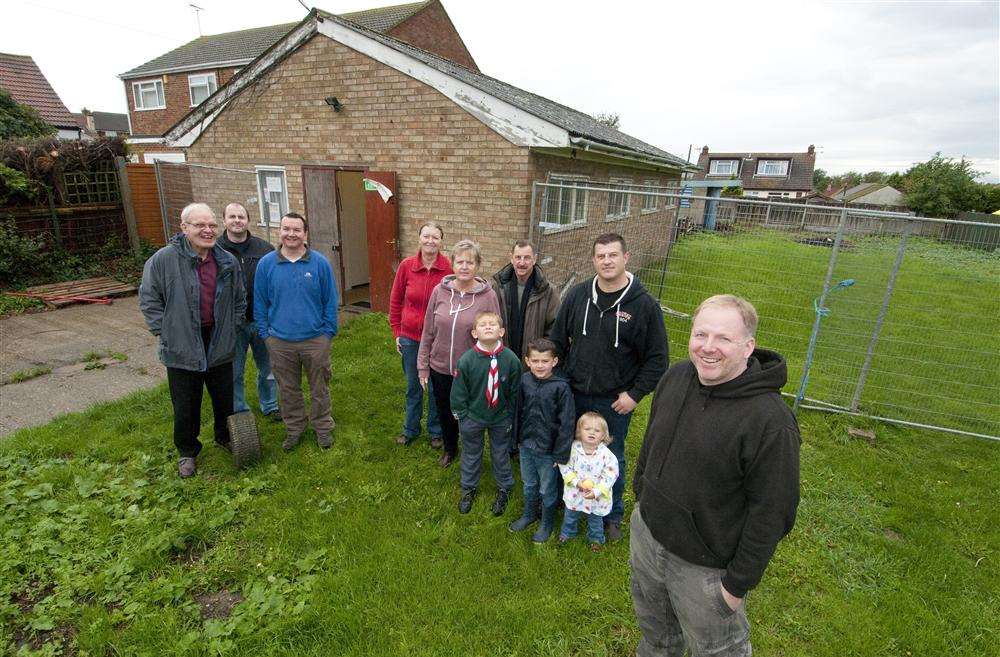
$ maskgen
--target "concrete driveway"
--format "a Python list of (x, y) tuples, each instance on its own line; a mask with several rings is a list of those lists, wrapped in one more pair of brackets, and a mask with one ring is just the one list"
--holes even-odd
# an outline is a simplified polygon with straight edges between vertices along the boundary
[[(117, 399), (134, 391), (155, 386), (165, 379), (166, 371), (156, 358), (157, 341), (147, 330), (138, 306), (138, 297), (117, 298), (112, 305), (79, 305), (42, 313), (22, 315), (0, 320), (0, 382), (14, 374), (35, 367), (50, 367), (52, 372), (24, 382), (0, 386), (0, 437), (22, 428), (44, 424), (60, 414), (84, 410), (96, 403)], [(83, 362), (87, 354), (98, 354), (103, 368)]]

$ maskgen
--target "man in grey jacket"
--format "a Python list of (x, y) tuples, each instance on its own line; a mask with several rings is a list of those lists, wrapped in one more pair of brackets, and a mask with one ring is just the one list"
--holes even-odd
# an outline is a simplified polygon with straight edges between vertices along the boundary
[(224, 448), (230, 450), (227, 417), (233, 413), (233, 361), (236, 349), (236, 334), (244, 323), (247, 303), (243, 277), (237, 259), (216, 243), (220, 229), (214, 213), (205, 203), (191, 203), (181, 213), (181, 232), (146, 262), (140, 287), (140, 307), (150, 331), (159, 338), (159, 358), (167, 368), (168, 382), (174, 413), (174, 442), (180, 455), (179, 474), (183, 479), (196, 473), (195, 458), (202, 448), (198, 439), (203, 386), (208, 389), (213, 408), (215, 442)]

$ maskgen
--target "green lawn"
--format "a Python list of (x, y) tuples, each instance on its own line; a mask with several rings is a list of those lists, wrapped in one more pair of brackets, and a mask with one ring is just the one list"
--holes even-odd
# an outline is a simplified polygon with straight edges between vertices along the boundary
[[(924, 238), (910, 238), (859, 407), (868, 414), (1000, 437), (1000, 252), (991, 253), (944, 244)], [(820, 296), (831, 249), (798, 243), (803, 234), (762, 230), (685, 235), (673, 246), (666, 275), (661, 275), (661, 261), (651, 261), (640, 272), (644, 282), (669, 308), (689, 314), (701, 300), (717, 292), (732, 292), (753, 301), (761, 317), (758, 344), (780, 351), (789, 361), (788, 393), (797, 391), (814, 318), (813, 299)], [(840, 252), (832, 279), (834, 283), (851, 277), (856, 284), (831, 295), (826, 304), (832, 313), (823, 320), (806, 396), (843, 406), (850, 406), (896, 254), (899, 237), (847, 237), (849, 244)], [(667, 322), (673, 356), (685, 354), (689, 320), (669, 316)]]
[[(222, 451), (207, 446), (195, 480), (176, 478), (168, 396), (164, 386), (18, 433), (0, 443), (0, 535), (0, 653), (47, 654), (110, 655), (623, 655), (633, 652), (638, 639), (628, 592), (627, 544), (593, 555), (584, 544), (533, 546), (525, 535), (510, 535), (505, 526), (519, 510), (519, 497), (501, 520), (489, 516), (490, 476), (470, 516), (458, 515), (458, 469), (440, 470), (425, 440), (405, 450), (392, 443), (400, 424), (404, 384), (383, 316), (370, 315), (352, 322), (334, 342), (332, 383), (338, 442), (327, 452), (308, 441), (289, 456), (280, 451), (281, 429), (264, 422), (265, 462), (245, 473), (236, 472)], [(749, 606), (756, 654), (811, 657), (853, 655), (989, 655), (1000, 640), (1000, 518), (997, 513), (999, 454), (993, 443), (806, 413), (803, 417), (802, 498), (797, 527), (783, 543)], [(877, 447), (847, 438), (847, 426), (876, 427)], [(649, 402), (645, 402), (634, 423), (628, 451), (636, 456)]]

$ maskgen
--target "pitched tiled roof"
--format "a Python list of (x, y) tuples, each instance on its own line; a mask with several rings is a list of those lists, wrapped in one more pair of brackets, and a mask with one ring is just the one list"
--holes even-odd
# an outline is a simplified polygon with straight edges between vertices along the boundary
[(96, 129), (103, 131), (114, 131), (120, 133), (129, 133), (129, 126), (128, 115), (124, 113), (117, 113), (94, 111), (92, 113)]
[[(573, 135), (665, 159), (679, 166), (688, 166), (685, 160), (599, 122), (592, 116), (470, 69), (404, 42), (374, 31), (363, 28), (359, 30), (368, 36), (396, 50), (404, 53), (443, 73), (458, 79), (488, 94), (506, 102), (532, 115), (545, 120), (566, 130)], [(320, 11), (319, 16), (339, 21), (339, 17)]]
[[(701, 180), (705, 179), (709, 170), (711, 160), (721, 160), (725, 159), (738, 161), (739, 176), (726, 174), (725, 178), (741, 178), (743, 190), (785, 190), (812, 191), (812, 177), (815, 165), (815, 153), (811, 147), (807, 152), (766, 153), (762, 152), (710, 152), (704, 149), (699, 156), (698, 165), (700, 172), (695, 178)], [(787, 176), (758, 176), (756, 173), (759, 160), (789, 160)]]
[[(124, 73), (120, 77), (125, 79), (154, 74), (176, 69), (193, 68), (226, 62), (240, 64), (249, 62), (264, 52), (299, 23), (282, 24), (200, 37), (169, 52)], [(414, 14), (428, 4), (430, 0), (425, 1), (371, 9), (340, 15), (345, 19), (374, 31), (381, 32), (391, 29)]]
[(46, 122), (55, 127), (77, 128), (77, 122), (56, 93), (31, 57), (27, 56), (0, 53), (0, 88), (6, 89), (17, 102), (35, 108)]

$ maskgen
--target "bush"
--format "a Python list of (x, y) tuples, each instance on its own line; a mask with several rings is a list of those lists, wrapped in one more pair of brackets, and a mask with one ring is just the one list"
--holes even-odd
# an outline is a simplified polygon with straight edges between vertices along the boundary
[(0, 221), (0, 286), (14, 286), (22, 284), (38, 275), (40, 267), (44, 270), (44, 264), (48, 258), (43, 252), (45, 245), (41, 239), (22, 236), (17, 231), (13, 221)]

